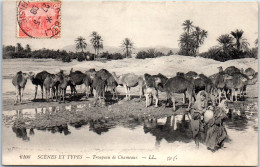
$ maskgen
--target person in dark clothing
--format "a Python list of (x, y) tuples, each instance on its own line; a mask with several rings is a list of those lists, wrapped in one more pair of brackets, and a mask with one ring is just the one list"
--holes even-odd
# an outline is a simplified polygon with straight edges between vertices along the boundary
[(227, 136), (227, 133), (225, 127), (223, 126), (223, 122), (226, 117), (227, 119), (226, 111), (221, 107), (213, 107), (211, 106), (207, 107), (207, 99), (204, 93), (203, 92), (199, 94), (202, 97), (195, 99), (197, 100), (190, 111), (189, 112), (193, 137), (195, 140), (196, 146), (199, 147), (199, 141), (204, 142), (208, 148), (210, 150), (214, 151), (223, 146), (223, 143)]

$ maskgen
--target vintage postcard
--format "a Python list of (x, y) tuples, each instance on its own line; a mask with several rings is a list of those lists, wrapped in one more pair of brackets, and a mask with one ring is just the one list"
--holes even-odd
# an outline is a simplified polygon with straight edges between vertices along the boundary
[(257, 2), (232, 2), (156, 1), (134, 1), (34, 0), (3, 0), (2, 5), (2, 136), (2, 165), (121, 165), (214, 166), (258, 166), (258, 6)]

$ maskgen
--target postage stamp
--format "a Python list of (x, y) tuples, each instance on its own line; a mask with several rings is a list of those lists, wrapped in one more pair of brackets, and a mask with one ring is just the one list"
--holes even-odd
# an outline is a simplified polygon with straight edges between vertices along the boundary
[(60, 16), (61, 3), (60, 1), (44, 2), (40, 2), (36, 1), (32, 2), (28, 1), (20, 1), (16, 4), (18, 4), (17, 9), (17, 28), (18, 30), (17, 37), (34, 38), (56, 38), (60, 37), (60, 28), (61, 14)]

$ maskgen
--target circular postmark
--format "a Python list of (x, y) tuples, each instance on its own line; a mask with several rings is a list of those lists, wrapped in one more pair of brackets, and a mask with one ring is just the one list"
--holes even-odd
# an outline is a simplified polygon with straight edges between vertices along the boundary
[(18, 37), (45, 38), (43, 37), (50, 38), (55, 38), (60, 37), (60, 11), (61, 3), (60, 1), (44, 2), (31, 2), (19, 1), (17, 7), (17, 22), (19, 27), (18, 28)]

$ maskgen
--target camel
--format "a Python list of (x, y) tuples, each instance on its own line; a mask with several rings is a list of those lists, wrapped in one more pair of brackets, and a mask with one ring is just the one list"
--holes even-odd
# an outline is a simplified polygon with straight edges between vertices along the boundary
[(15, 76), (14, 76), (12, 80), (12, 84), (15, 86), (16, 90), (16, 99), (15, 103), (17, 104), (18, 102), (18, 98), (20, 95), (20, 103), (22, 103), (23, 94), (27, 81), (27, 80), (29, 77), (30, 76), (26, 73), (22, 73), (22, 71), (18, 71), (20, 72), (17, 72)]
[(63, 98), (63, 102), (65, 102), (66, 90), (66, 89), (69, 84), (70, 80), (70, 76), (67, 76), (63, 74), (57, 74), (56, 77), (57, 82), (59, 82), (58, 89), (59, 93), (60, 92), (59, 94), (61, 95), (59, 100), (61, 101), (61, 98)]
[[(118, 84), (113, 76), (112, 75), (110, 76), (109, 77), (107, 80), (106, 86), (109, 87), (107, 86), (111, 87), (111, 90), (113, 95), (112, 99), (119, 99), (118, 98), (118, 96), (116, 88), (117, 88)], [(115, 97), (116, 94), (116, 98)]]
[[(116, 86), (117, 88), (118, 84), (114, 77), (110, 72), (105, 69), (102, 69), (96, 72), (96, 76), (101, 78), (104, 81), (105, 85), (105, 91), (107, 91), (108, 87), (111, 87), (111, 91), (113, 95), (112, 99), (114, 99), (115, 93), (117, 97), (117, 95)], [(106, 97), (104, 96), (103, 96), (104, 98)]]
[(151, 87), (147, 87), (144, 92), (144, 93), (146, 100), (146, 107), (147, 107), (151, 104), (152, 100), (151, 101), (149, 100), (153, 98), (151, 97), (155, 98), (156, 101), (155, 104), (156, 109), (158, 106), (158, 100), (159, 102), (158, 95), (158, 90), (154, 89), (156, 88)]
[(99, 99), (99, 103), (101, 106), (102, 102), (102, 99), (101, 101), (103, 94), (104, 96), (105, 88), (105, 83), (102, 78), (96, 75), (95, 75), (93, 79), (93, 83), (92, 85), (94, 90), (95, 88), (96, 92), (94, 96), (95, 98), (95, 106), (96, 104), (98, 99)]
[(227, 77), (223, 78), (225, 79), (225, 84), (227, 85), (225, 85), (228, 90), (231, 90), (231, 95), (230, 100), (233, 101), (233, 97), (235, 97), (235, 101), (237, 101), (237, 93), (236, 91), (237, 89), (239, 93), (240, 91), (243, 96), (243, 90), (245, 87), (247, 83), (248, 79), (249, 78), (245, 75), (241, 73), (235, 73), (231, 76), (228, 76), (228, 79)]
[(77, 71), (73, 72), (73, 68), (72, 68), (69, 75), (70, 79), (70, 80), (69, 84), (71, 88), (71, 93), (73, 93), (73, 92), (77, 94), (76, 88), (75, 87), (76, 85), (80, 85), (84, 84), (85, 86), (86, 97), (88, 98), (89, 96), (89, 87), (91, 87), (92, 81), (89, 75), (85, 74), (80, 71)]
[(233, 75), (235, 73), (239, 73), (242, 71), (234, 66), (229, 66), (231, 67), (227, 67), (224, 71), (225, 73), (229, 75)]
[[(177, 93), (187, 93), (188, 95), (189, 101), (188, 108), (192, 107), (191, 106), (192, 97), (194, 97), (195, 99), (194, 85), (192, 81), (185, 78), (181, 76), (175, 76), (175, 77), (168, 79), (164, 86), (164, 89), (167, 94), (167, 102), (169, 98), (171, 98), (173, 103), (173, 108), (174, 112), (176, 110), (175, 103), (175, 99), (174, 94)], [(187, 97), (183, 98), (186, 99), (186, 98)], [(185, 99), (184, 102), (185, 104)]]
[(145, 90), (144, 92), (146, 100), (146, 107), (147, 107), (151, 104), (152, 100), (151, 101), (150, 103), (150, 99), (155, 98), (156, 100), (155, 107), (158, 107), (158, 100), (159, 102), (158, 95), (158, 84), (162, 82), (159, 76), (152, 76), (149, 74), (145, 73), (144, 76), (145, 82), (144, 87), (145, 85)]
[(203, 74), (199, 74), (195, 80), (194, 81), (195, 91), (196, 95), (199, 91), (205, 90), (208, 93), (210, 93), (212, 89), (213, 85), (212, 81), (206, 76)]
[(255, 74), (256, 73), (254, 69), (250, 68), (247, 68), (244, 73), (246, 75), (250, 78), (252, 79), (252, 78)]
[(139, 91), (140, 99), (142, 98), (143, 92), (143, 87), (144, 81), (142, 76), (135, 75), (134, 73), (130, 73), (124, 74), (120, 76), (117, 76), (115, 72), (112, 73), (112, 74), (114, 78), (119, 85), (123, 85), (125, 89), (126, 95), (126, 100), (130, 100), (131, 97), (130, 90), (131, 87), (137, 87), (135, 86), (139, 85)]
[(31, 72), (29, 72), (30, 79), (35, 86), (35, 95), (34, 100), (36, 99), (38, 87), (40, 84), (42, 96), (42, 100), (43, 98), (43, 83), (46, 78), (46, 77), (50, 75), (51, 74), (46, 71), (41, 71), (43, 72), (40, 72), (35, 75), (35, 73)]
[(43, 83), (44, 89), (45, 87), (46, 96), (46, 100), (49, 101), (49, 96), (51, 96), (52, 100), (56, 94), (56, 101), (57, 99), (58, 85), (58, 81), (56, 76), (55, 74), (51, 74), (47, 76)]
[(252, 79), (250, 79), (247, 81), (247, 85), (255, 85), (257, 83), (258, 79), (258, 73), (256, 72), (252, 77)]
[[(198, 76), (198, 74), (197, 73), (193, 71), (190, 71), (186, 73), (185, 76), (187, 78), (194, 78)], [(177, 73), (177, 75), (178, 75), (178, 74)]]
[(217, 97), (219, 104), (221, 101), (222, 94), (224, 95), (225, 99), (227, 99), (226, 94), (226, 87), (225, 78), (227, 79), (231, 79), (229, 78), (230, 76), (224, 72), (222, 66), (218, 67), (219, 72), (208, 77), (212, 81), (213, 87), (211, 91), (211, 94), (216, 92), (217, 93)]

